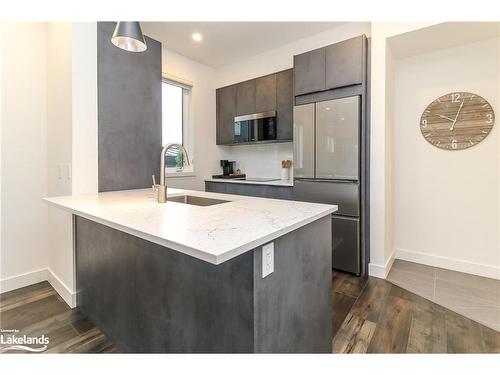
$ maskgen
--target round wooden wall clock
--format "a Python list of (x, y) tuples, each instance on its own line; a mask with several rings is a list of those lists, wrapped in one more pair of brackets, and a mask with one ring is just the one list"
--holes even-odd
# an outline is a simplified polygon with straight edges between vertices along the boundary
[(461, 150), (474, 146), (483, 140), (490, 132), (494, 124), (495, 116), (492, 106), (482, 97), (476, 94), (465, 92), (452, 92), (438, 98), (428, 105), (421, 116), (420, 123), (420, 129), (425, 139), (431, 144), (439, 148), (447, 150)]

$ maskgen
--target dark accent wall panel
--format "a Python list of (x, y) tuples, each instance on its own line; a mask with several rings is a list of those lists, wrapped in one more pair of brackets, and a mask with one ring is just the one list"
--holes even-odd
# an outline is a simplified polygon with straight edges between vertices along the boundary
[(98, 161), (99, 191), (109, 191), (151, 187), (151, 175), (155, 174), (159, 182), (159, 170), (161, 143), (161, 43), (146, 36), (147, 51), (139, 53), (128, 52), (115, 47), (110, 41), (115, 26), (115, 22), (99, 22), (97, 28), (98, 104)]

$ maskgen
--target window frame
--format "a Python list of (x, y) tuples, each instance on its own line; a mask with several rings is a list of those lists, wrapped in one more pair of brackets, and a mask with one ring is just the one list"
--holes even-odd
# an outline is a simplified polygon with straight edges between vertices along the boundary
[[(182, 94), (183, 94), (182, 103), (182, 143), (189, 155), (191, 165), (180, 170), (179, 170), (174, 167), (165, 167), (165, 176), (170, 178), (173, 177), (190, 177), (195, 176), (194, 165), (194, 147), (192, 125), (192, 99), (193, 85), (190, 81), (171, 75), (162, 72), (162, 84), (164, 83), (179, 87), (183, 89)], [(163, 115), (162, 117), (162, 144), (163, 142)]]

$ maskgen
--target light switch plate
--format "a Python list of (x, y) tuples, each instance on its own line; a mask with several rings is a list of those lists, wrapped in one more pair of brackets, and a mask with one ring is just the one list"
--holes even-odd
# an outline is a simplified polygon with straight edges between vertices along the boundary
[(67, 180), (71, 180), (72, 176), (71, 166), (70, 164), (66, 164), (67, 178)]
[(274, 243), (272, 242), (263, 246), (262, 251), (262, 278), (264, 278), (270, 274), (274, 272)]

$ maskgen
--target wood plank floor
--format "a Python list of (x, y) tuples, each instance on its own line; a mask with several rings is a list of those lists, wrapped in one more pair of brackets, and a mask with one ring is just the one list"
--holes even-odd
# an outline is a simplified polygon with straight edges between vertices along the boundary
[[(43, 282), (6, 293), (0, 294), (0, 328), (4, 330), (17, 329), (16, 336), (26, 335), (33, 337), (37, 337), (43, 334), (51, 339), (46, 353), (113, 353), (118, 351), (107, 339), (100, 330), (93, 325), (78, 309), (70, 309), (67, 304), (63, 301), (48, 282)], [(6, 351), (2, 348), (1, 353), (20, 353), (20, 351)]]
[[(358, 278), (344, 273), (334, 272), (332, 280), (332, 327), (333, 331), (332, 352), (337, 353), (500, 353), (500, 333), (484, 326), (381, 279), (373, 278)], [(0, 295), (0, 329), (19, 329), (18, 335), (40, 336), (44, 334), (50, 338), (47, 353), (114, 353), (118, 352), (101, 331), (96, 327), (77, 309), (70, 309), (47, 282), (37, 284)]]
[(333, 303), (332, 318), (333, 333), (332, 352), (337, 353), (500, 353), (500, 333), (397, 286), (385, 280), (370, 277), (366, 278), (357, 278), (351, 275), (334, 271), (332, 277), (332, 297)]

